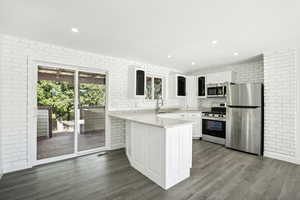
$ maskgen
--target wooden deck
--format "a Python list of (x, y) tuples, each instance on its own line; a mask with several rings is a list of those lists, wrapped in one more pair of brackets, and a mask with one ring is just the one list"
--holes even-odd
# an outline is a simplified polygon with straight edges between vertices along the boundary
[[(52, 138), (43, 137), (39, 137), (37, 141), (37, 158), (40, 159), (48, 158), (62, 155), (74, 153), (74, 132), (63, 132), (54, 134)], [(85, 150), (91, 149), (104, 146), (105, 144), (105, 130), (99, 130), (97, 131), (90, 131), (83, 134), (78, 135), (78, 147), (80, 151)]]

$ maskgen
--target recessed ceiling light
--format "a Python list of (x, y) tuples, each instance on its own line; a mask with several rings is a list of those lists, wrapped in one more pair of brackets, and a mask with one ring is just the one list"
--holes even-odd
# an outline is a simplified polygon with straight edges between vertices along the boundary
[(170, 58), (173, 56), (169, 54), (167, 57)]
[(238, 52), (234, 52), (233, 54), (234, 56), (238, 56), (240, 54)]
[(75, 33), (78, 33), (79, 32), (78, 28), (72, 28), (71, 31)]
[(218, 42), (218, 40), (213, 40), (211, 43), (214, 45), (216, 45)]
[(193, 62), (190, 64), (194, 65), (197, 63)]

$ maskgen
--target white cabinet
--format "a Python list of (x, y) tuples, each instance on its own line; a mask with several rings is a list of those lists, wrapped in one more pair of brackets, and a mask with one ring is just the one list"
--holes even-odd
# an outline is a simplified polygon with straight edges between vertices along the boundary
[(145, 96), (145, 85), (146, 81), (145, 76), (145, 70), (142, 68), (137, 67), (133, 66), (130, 66), (128, 72), (128, 80), (129, 86), (128, 88), (129, 98), (144, 98)]
[(206, 83), (209, 84), (221, 83), (230, 82), (235, 82), (235, 72), (230, 71), (226, 71), (224, 72), (220, 72), (207, 74), (206, 77)]
[(186, 76), (182, 74), (171, 73), (169, 76), (169, 86), (168, 97), (171, 98), (186, 97), (187, 91), (187, 76)]
[(197, 82), (197, 77), (195, 76), (188, 76), (187, 79), (187, 88), (186, 103), (190, 108), (194, 108), (198, 107), (197, 92), (197, 87), (198, 89)]
[(193, 121), (193, 125), (192, 134), (194, 139), (198, 139), (202, 137), (202, 117), (200, 112), (198, 113), (173, 113), (163, 114), (159, 115), (159, 117), (166, 118), (176, 119), (180, 119), (184, 120)]
[(132, 167), (134, 168), (166, 190), (171, 187), (182, 181), (190, 176), (190, 169), (192, 166), (192, 126), (188, 124), (177, 126), (170, 128), (162, 128), (144, 124), (128, 121), (126, 121), (126, 154)]
[(206, 86), (207, 82), (206, 77), (205, 75), (198, 75), (196, 80), (197, 88), (197, 97), (200, 98), (205, 98), (207, 97), (206, 90)]
[(202, 137), (202, 120), (201, 113), (189, 113), (186, 115), (186, 119), (190, 121), (191, 121), (195, 122), (193, 124), (193, 137), (194, 139), (198, 139)]

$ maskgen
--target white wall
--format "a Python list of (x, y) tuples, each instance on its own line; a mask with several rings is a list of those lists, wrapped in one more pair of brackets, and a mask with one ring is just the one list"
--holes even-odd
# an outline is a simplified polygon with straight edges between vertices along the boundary
[[(98, 68), (109, 71), (110, 92), (109, 90), (110, 101), (108, 106), (110, 110), (114, 110), (150, 107), (154, 109), (155, 103), (149, 103), (143, 100), (128, 99), (128, 66), (136, 65), (145, 67), (146, 70), (156, 74), (168, 77), (171, 69), (159, 66), (139, 62), (99, 55), (91, 53), (74, 50), (58, 46), (19, 38), (5, 35), (0, 35), (0, 42), (3, 43), (1, 57), (2, 61), (0, 77), (1, 82), (0, 87), (1, 102), (0, 107), (0, 133), (2, 134), (3, 166), (5, 172), (17, 170), (26, 168), (28, 163), (27, 140), (28, 135), (27, 128), (27, 56), (33, 57), (37, 57), (42, 60), (53, 61), (57, 63), (76, 63), (76, 65), (92, 68)], [(124, 145), (124, 132), (122, 129), (124, 123), (118, 120), (112, 120), (112, 134), (110, 143), (112, 148), (117, 148)], [(165, 102), (169, 105), (178, 105), (181, 103), (174, 99), (170, 99)]]
[(297, 95), (297, 111), (296, 120), (297, 118), (296, 125), (296, 148), (297, 152), (296, 153), (296, 158), (297, 158), (299, 165), (300, 163), (300, 49), (297, 49), (296, 66), (296, 75), (297, 89), (296, 87)]
[[(0, 135), (2, 139), (0, 151), (0, 159), (2, 150), (3, 166), (4, 172), (27, 168), (27, 135), (27, 56), (33, 56), (50, 60), (54, 60), (60, 63), (75, 63), (81, 66), (104, 69), (109, 71), (110, 75), (110, 94), (111, 100), (109, 103), (109, 110), (130, 109), (135, 108), (154, 107), (156, 103), (148, 103), (143, 100), (128, 99), (128, 66), (135, 65), (140, 66), (144, 66), (146, 70), (166, 76), (170, 73), (171, 69), (159, 66), (94, 54), (70, 49), (57, 46), (4, 35), (0, 35), (0, 124)], [(264, 68), (262, 59), (251, 62), (224, 66), (219, 68), (207, 69), (202, 69), (200, 73), (206, 73), (216, 71), (224, 71), (232, 69), (237, 72), (238, 76), (237, 78), (238, 82), (263, 82), (265, 79), (266, 89), (266, 124), (265, 131), (266, 137), (265, 141), (266, 151), (266, 155), (272, 157), (279, 159), (284, 159), (293, 162), (298, 162), (300, 155), (300, 134), (296, 132), (297, 103), (296, 102), (296, 89), (296, 84), (300, 76), (296, 77), (296, 54), (300, 55), (293, 50), (264, 53), (265, 64)], [(115, 119), (112, 122), (112, 127), (111, 148), (123, 147), (124, 143), (124, 132), (125, 126), (124, 121)], [(174, 99), (169, 99), (166, 104), (173, 105), (180, 105), (181, 101)], [(281, 127), (276, 127), (279, 123)], [(289, 103), (286, 99), (290, 99)]]
[[(2, 154), (3, 150), (2, 149), (3, 146), (2, 141), (2, 134), (0, 130), (0, 180), (1, 179), (3, 172), (3, 165), (2, 156), (3, 158)], [(3, 71), (1, 65), (2, 67), (2, 56), (1, 56), (3, 53), (2, 43), (1, 36), (0, 37), (0, 77), (2, 73), (3, 75)], [(1, 120), (3, 116), (1, 113), (1, 109), (0, 112), (0, 128), (1, 130)], [(0, 89), (0, 105), (2, 104), (1, 91)], [(0, 85), (3, 85), (3, 82), (1, 78), (0, 79)]]
[(257, 56), (257, 57), (250, 60), (246, 60), (246, 61), (234, 64), (215, 66), (217, 67), (202, 68), (196, 71), (190, 73), (190, 74), (194, 74), (205, 75), (205, 74), (217, 72), (232, 71), (236, 72), (237, 76), (236, 82), (239, 83), (254, 82), (258, 82), (262, 83), (264, 79), (263, 61), (263, 57), (261, 56)]
[(297, 100), (297, 96), (299, 96), (299, 88), (297, 88), (297, 79), (299, 82), (299, 75), (297, 78), (297, 65), (296, 63), (297, 51), (293, 49), (286, 50), (282, 50), (273, 52), (264, 52), (264, 73), (265, 95), (265, 156), (266, 156), (300, 164), (299, 153), (299, 130), (297, 133), (297, 114), (297, 103), (299, 106), (299, 99)]

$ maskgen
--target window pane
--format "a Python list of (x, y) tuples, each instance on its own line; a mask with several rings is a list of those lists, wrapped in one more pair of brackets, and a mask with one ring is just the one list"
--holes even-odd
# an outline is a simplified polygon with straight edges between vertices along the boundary
[(106, 83), (105, 85), (106, 77), (104, 74), (93, 73), (79, 72), (78, 91), (79, 89), (79, 109), (80, 117), (79, 124), (80, 130), (78, 133), (78, 151), (88, 150), (96, 148), (105, 146), (105, 113)]
[(63, 68), (48, 68), (40, 66), (38, 68), (37, 97), (38, 110), (37, 117), (37, 160), (60, 156), (74, 153), (74, 124), (75, 118), (74, 103), (75, 99), (74, 84), (74, 78), (75, 74), (74, 71), (62, 69)]
[(154, 99), (158, 99), (159, 96), (162, 96), (162, 79), (160, 78), (154, 78)]
[(146, 77), (146, 94), (145, 99), (152, 99), (152, 77)]

